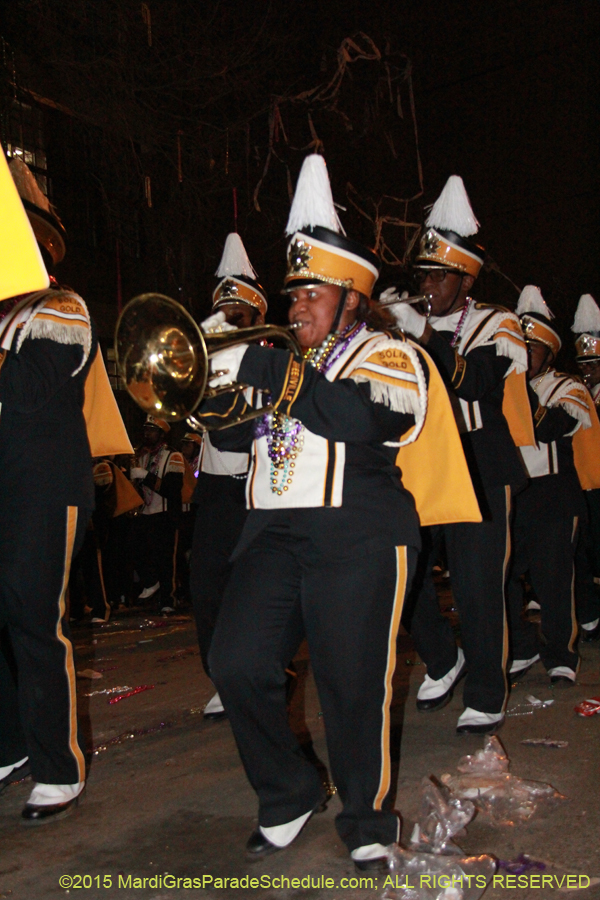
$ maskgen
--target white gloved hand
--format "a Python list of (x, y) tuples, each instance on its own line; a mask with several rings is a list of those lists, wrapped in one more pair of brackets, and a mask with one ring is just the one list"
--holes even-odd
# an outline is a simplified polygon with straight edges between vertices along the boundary
[(383, 291), (379, 297), (379, 303), (390, 304), (395, 300), (402, 300), (409, 296), (408, 291), (404, 291), (400, 296), (396, 287), (392, 286)]
[(220, 333), (237, 330), (236, 326), (227, 323), (225, 314), (223, 311), (219, 311), (201, 322), (200, 327), (204, 334)]
[(209, 386), (213, 388), (216, 387), (230, 384), (236, 380), (243, 357), (249, 345), (245, 343), (228, 348), (215, 354), (211, 358), (211, 372), (215, 373), (220, 372), (224, 374), (209, 376)]
[(398, 327), (406, 333), (418, 339), (422, 336), (427, 324), (426, 317), (417, 312), (412, 305), (401, 302), (402, 298), (409, 295), (405, 292), (396, 304), (387, 307), (394, 318)]
[(130, 470), (130, 478), (133, 480), (143, 480), (148, 474), (148, 470), (141, 467), (132, 467)]

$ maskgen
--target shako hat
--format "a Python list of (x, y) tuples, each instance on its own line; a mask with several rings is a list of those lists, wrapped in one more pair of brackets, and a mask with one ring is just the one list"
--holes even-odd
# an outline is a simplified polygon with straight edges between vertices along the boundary
[(311, 154), (305, 158), (299, 176), (285, 233), (291, 238), (288, 244), (287, 267), (283, 291), (288, 292), (295, 288), (321, 284), (330, 284), (357, 291), (370, 298), (375, 283), (379, 275), (379, 259), (375, 253), (357, 242), (346, 237), (335, 208), (325, 160), (320, 154)]
[(181, 440), (195, 443), (198, 445), (202, 444), (203, 439), (201, 435), (195, 432), (189, 432), (184, 434), (183, 438)]
[(443, 268), (477, 277), (483, 263), (485, 254), (484, 249), (468, 239), (479, 231), (479, 223), (474, 214), (461, 177), (453, 174), (448, 180), (442, 192), (432, 208), (426, 222), (426, 228), (420, 240), (419, 248), (414, 264), (415, 268)]
[(555, 317), (544, 300), (539, 288), (533, 285), (526, 285), (520, 295), (516, 311), (520, 319), (526, 342), (534, 341), (547, 346), (556, 357), (562, 345), (561, 339), (557, 332), (550, 326), (550, 320)]
[(170, 426), (164, 419), (158, 418), (150, 414), (148, 414), (144, 423), (144, 426), (150, 426), (158, 428), (166, 434), (170, 431)]
[(600, 310), (591, 294), (584, 294), (580, 298), (571, 330), (579, 335), (575, 342), (576, 354), (577, 363), (600, 361)]
[(50, 202), (41, 190), (33, 174), (27, 165), (19, 158), (13, 158), (9, 164), (9, 168), (38, 243), (46, 249), (50, 255), (54, 264), (61, 262), (66, 253), (66, 231)]
[(234, 303), (243, 303), (249, 305), (258, 310), (264, 316), (267, 311), (267, 298), (265, 292), (258, 282), (256, 273), (249, 259), (241, 238), (237, 233), (233, 232), (227, 236), (221, 260), (215, 275), (221, 279), (213, 293), (213, 300), (212, 309), (216, 310), (225, 304)]

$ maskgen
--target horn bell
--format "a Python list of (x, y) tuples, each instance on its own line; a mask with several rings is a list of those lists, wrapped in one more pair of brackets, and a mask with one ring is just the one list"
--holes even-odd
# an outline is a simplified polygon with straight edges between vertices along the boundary
[(125, 382), (127, 391), (136, 403), (147, 413), (157, 414), (169, 421), (178, 421), (186, 418), (199, 404), (206, 389), (209, 371), (208, 354), (203, 334), (191, 315), (177, 302), (162, 294), (148, 293), (134, 298), (124, 308), (117, 323), (115, 338), (115, 350), (118, 369)]

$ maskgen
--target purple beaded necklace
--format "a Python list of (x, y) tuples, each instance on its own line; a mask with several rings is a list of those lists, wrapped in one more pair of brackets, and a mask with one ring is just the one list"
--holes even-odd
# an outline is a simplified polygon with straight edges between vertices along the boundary
[[(298, 454), (302, 451), (304, 440), (304, 427), (301, 422), (274, 410), (257, 420), (254, 431), (255, 439), (267, 436), (267, 450), (270, 461), (270, 474), (269, 478), (271, 491), (280, 496), (291, 487)], [(305, 360), (322, 374), (325, 374), (342, 355), (353, 340), (366, 326), (365, 322), (351, 324), (341, 332), (329, 335), (318, 349), (310, 348), (305, 355)]]
[(467, 301), (452, 338), (450, 342), (451, 347), (456, 347), (460, 339), (465, 321), (472, 305), (472, 298), (468, 297)]

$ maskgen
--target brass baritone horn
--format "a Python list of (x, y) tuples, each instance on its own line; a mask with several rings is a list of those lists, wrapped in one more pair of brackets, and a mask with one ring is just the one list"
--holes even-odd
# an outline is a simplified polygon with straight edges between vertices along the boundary
[(243, 415), (225, 419), (218, 425), (207, 426), (193, 417), (189, 419), (202, 401), (226, 392), (240, 393), (247, 385), (235, 383), (214, 389), (208, 387), (211, 357), (217, 352), (242, 343), (278, 339), (284, 341), (292, 352), (301, 357), (301, 349), (294, 335), (285, 327), (264, 325), (205, 335), (190, 314), (179, 303), (164, 295), (149, 292), (132, 299), (124, 308), (117, 323), (115, 338), (115, 351), (118, 370), (125, 383), (128, 393), (144, 411), (171, 422), (187, 419), (194, 430), (220, 430), (263, 415), (271, 408), (251, 409)]

